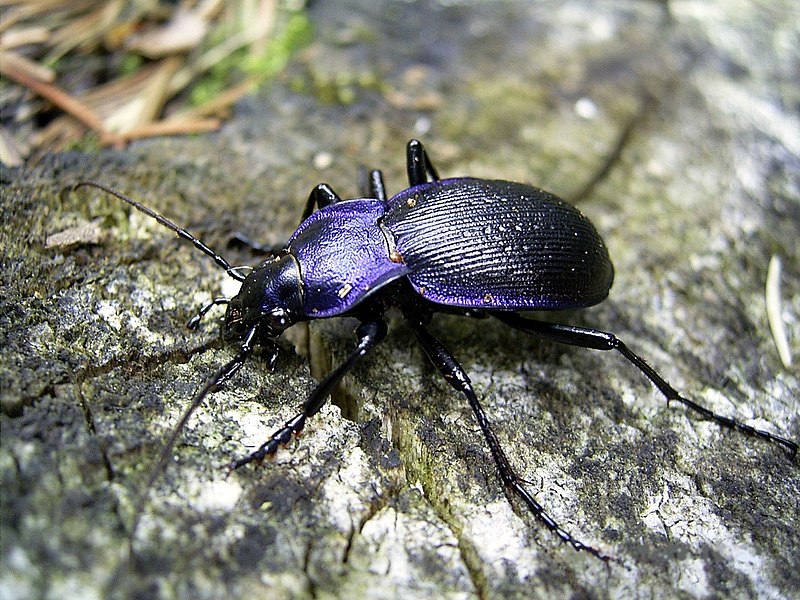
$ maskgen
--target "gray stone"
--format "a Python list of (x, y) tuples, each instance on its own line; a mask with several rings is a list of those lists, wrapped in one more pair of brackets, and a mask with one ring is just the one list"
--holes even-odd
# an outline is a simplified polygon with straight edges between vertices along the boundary
[(614, 331), (690, 398), (761, 428), (800, 440), (798, 367), (781, 365), (767, 321), (763, 291), (770, 256), (782, 258), (783, 317), (795, 356), (800, 345), (800, 124), (798, 120), (798, 8), (792, 3), (675, 2), (671, 3), (353, 2), (314, 4), (317, 39), (275, 84), (242, 103), (219, 134), (140, 142), (123, 151), (71, 152), (2, 174), (0, 236), (3, 293), (0, 302), (2, 558), (0, 597), (328, 598), (798, 597), (799, 463), (778, 446), (730, 432), (666, 401), (622, 356), (546, 344), (490, 321), (438, 316), (432, 327), (466, 367), (513, 464), (551, 515), (577, 538), (617, 558), (608, 564), (568, 547), (506, 496), (467, 404), (440, 379), (395, 314), (389, 339), (359, 366), (299, 439), (272, 461), (225, 476), (224, 468), (288, 419), (319, 378), (352, 347), (354, 321), (330, 319), (293, 332), (273, 373), (256, 358), (198, 410), (177, 442), (170, 465), (147, 493), (129, 554), (129, 530), (160, 448), (198, 387), (236, 350), (221, 342), (213, 315), (194, 333), (183, 326), (198, 306), (230, 287), (216, 265), (152, 221), (105, 195), (83, 189), (60, 202), (58, 190), (77, 179), (94, 178), (137, 198), (195, 233), (237, 263), (253, 258), (224, 245), (232, 230), (275, 244), (292, 232), (312, 185), (326, 180), (345, 196), (356, 196), (358, 166), (384, 168), (390, 192), (404, 188), (404, 142), (420, 136), (444, 177), (467, 174), (531, 182), (575, 201), (603, 232), (617, 271), (609, 300), (597, 307), (546, 318)]

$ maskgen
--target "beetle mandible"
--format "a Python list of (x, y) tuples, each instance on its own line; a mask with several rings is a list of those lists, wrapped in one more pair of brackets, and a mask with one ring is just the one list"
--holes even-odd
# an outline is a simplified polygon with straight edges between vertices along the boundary
[(266, 249), (271, 256), (256, 268), (235, 267), (193, 235), (147, 207), (100, 184), (84, 180), (73, 187), (94, 186), (125, 201), (192, 243), (242, 285), (234, 298), (216, 298), (188, 322), (193, 329), (213, 306), (227, 304), (222, 337), (239, 344), (237, 356), (221, 367), (197, 393), (167, 442), (147, 487), (158, 477), (184, 424), (208, 394), (236, 373), (256, 346), (269, 349), (271, 366), (277, 357), (276, 339), (290, 326), (301, 321), (349, 315), (359, 320), (356, 348), (316, 386), (298, 412), (253, 452), (229, 464), (231, 470), (271, 455), (302, 431), (308, 419), (318, 413), (344, 375), (387, 335), (384, 314), (389, 307), (397, 307), (434, 366), (454, 389), (466, 397), (488, 446), (502, 483), (548, 528), (574, 548), (606, 560), (610, 557), (563, 530), (526, 488), (508, 460), (464, 369), (440, 340), (426, 328), (434, 313), (444, 312), (479, 318), (493, 317), (518, 330), (547, 340), (592, 349), (618, 352), (649, 379), (669, 401), (677, 401), (722, 426), (783, 445), (794, 455), (798, 443), (714, 412), (681, 395), (648, 364), (611, 333), (590, 328), (546, 322), (521, 316), (520, 311), (584, 308), (605, 300), (613, 280), (613, 268), (604, 242), (590, 221), (571, 205), (549, 193), (527, 185), (505, 181), (468, 178), (440, 179), (421, 142), (412, 139), (407, 146), (407, 173), (410, 187), (388, 199), (380, 170), (370, 171), (363, 199), (341, 199), (328, 184), (319, 184), (311, 192), (300, 224), (285, 246)]

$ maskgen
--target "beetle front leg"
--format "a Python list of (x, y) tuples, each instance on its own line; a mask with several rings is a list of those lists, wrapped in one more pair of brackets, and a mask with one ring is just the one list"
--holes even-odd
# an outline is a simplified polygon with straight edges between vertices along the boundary
[(620, 340), (614, 335), (610, 333), (588, 328), (544, 322), (522, 317), (514, 313), (495, 313), (493, 315), (511, 327), (552, 341), (580, 347), (607, 351), (614, 350), (619, 352), (651, 381), (669, 401), (678, 401), (688, 408), (725, 427), (737, 430), (746, 434), (783, 445), (795, 456), (798, 449), (797, 443), (766, 431), (755, 428), (730, 417), (719, 415), (692, 400), (685, 398), (640, 357), (633, 352)]
[(212, 308), (216, 306), (230, 303), (231, 298), (223, 297), (213, 298), (212, 301), (202, 306), (198, 311), (187, 323), (187, 328), (191, 330), (197, 329), (202, 319)]
[(433, 166), (426, 152), (422, 143), (415, 139), (408, 141), (407, 150), (407, 173), (409, 181), (411, 187), (428, 182), (428, 177), (432, 181), (438, 181), (440, 178), (436, 170)]
[(292, 438), (303, 430), (307, 420), (317, 414), (324, 405), (334, 388), (364, 355), (378, 344), (385, 338), (387, 331), (387, 324), (382, 320), (378, 320), (362, 322), (356, 331), (359, 341), (355, 349), (346, 357), (344, 361), (323, 379), (316, 387), (303, 405), (302, 410), (271, 435), (269, 439), (256, 450), (249, 455), (233, 462), (228, 466), (228, 470), (235, 470), (253, 461), (261, 461), (268, 456), (275, 454), (279, 447), (286, 445)]
[(314, 211), (315, 207), (321, 209), (332, 204), (339, 203), (341, 199), (331, 186), (325, 183), (321, 183), (314, 187), (309, 196), (301, 219), (301, 223), (307, 219)]
[(612, 559), (600, 551), (575, 539), (570, 533), (561, 528), (558, 524), (535, 499), (524, 486), (524, 480), (516, 474), (504, 452), (496, 435), (491, 427), (485, 412), (476, 395), (466, 372), (442, 343), (427, 331), (420, 320), (407, 317), (409, 324), (415, 332), (426, 354), (450, 385), (456, 390), (464, 394), (468, 401), (488, 445), (501, 479), (508, 490), (522, 500), (532, 514), (563, 541), (569, 543), (575, 550), (584, 551), (606, 562)]
[(278, 254), (283, 250), (283, 246), (279, 246), (257, 242), (245, 234), (239, 231), (235, 231), (231, 235), (227, 242), (228, 246), (243, 246), (255, 253), (267, 256), (273, 256)]
[[(315, 208), (322, 208), (341, 201), (341, 199), (331, 186), (325, 183), (321, 183), (314, 187), (309, 196), (301, 218), (300, 224), (304, 221), (314, 212)], [(264, 244), (255, 241), (241, 232), (235, 232), (231, 237), (229, 243), (239, 244), (248, 248), (260, 254), (269, 255), (277, 255), (285, 249), (283, 245), (279, 246)]]

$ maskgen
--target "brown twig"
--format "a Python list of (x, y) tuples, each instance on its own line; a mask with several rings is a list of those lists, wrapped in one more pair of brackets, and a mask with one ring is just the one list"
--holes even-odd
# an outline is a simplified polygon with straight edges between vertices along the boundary
[(221, 123), (219, 119), (170, 119), (146, 124), (132, 129), (119, 135), (120, 138), (130, 141), (131, 140), (164, 135), (182, 135), (208, 132), (213, 131), (219, 128)]
[(115, 134), (108, 131), (96, 113), (78, 99), (68, 94), (56, 85), (41, 81), (2, 62), (0, 66), (0, 73), (46, 99), (77, 119), (82, 123), (99, 134), (101, 138), (111, 144), (120, 142), (119, 137)]

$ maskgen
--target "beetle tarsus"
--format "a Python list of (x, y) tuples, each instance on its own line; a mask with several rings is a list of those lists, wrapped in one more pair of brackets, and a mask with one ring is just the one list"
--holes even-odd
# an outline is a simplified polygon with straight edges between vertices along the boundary
[(514, 470), (503, 450), (499, 441), (490, 424), (486, 414), (475, 393), (468, 375), (440, 340), (429, 333), (420, 319), (407, 316), (407, 321), (416, 334), (426, 354), (451, 387), (463, 394), (467, 399), (483, 434), (489, 448), (500, 478), (508, 490), (521, 499), (532, 514), (563, 541), (569, 544), (577, 551), (584, 551), (605, 562), (614, 559), (593, 547), (578, 541), (558, 524), (533, 497), (523, 485), (524, 481)]
[(796, 443), (781, 436), (748, 425), (733, 418), (720, 415), (693, 401), (684, 397), (676, 390), (643, 359), (632, 351), (613, 334), (589, 328), (544, 322), (526, 318), (514, 313), (493, 313), (500, 320), (514, 328), (548, 340), (575, 346), (606, 351), (616, 350), (649, 379), (669, 401), (677, 401), (694, 411), (726, 428), (737, 430), (748, 435), (779, 444), (788, 449), (792, 456), (796, 456), (798, 447)]
[(261, 462), (266, 458), (275, 454), (280, 447), (285, 447), (291, 441), (292, 437), (299, 435), (304, 428), (307, 415), (301, 412), (285, 423), (281, 428), (274, 432), (268, 441), (261, 445), (258, 449), (247, 456), (232, 462), (227, 466), (227, 471), (230, 472), (238, 469), (243, 466), (252, 462)]
[(384, 339), (387, 331), (387, 327), (384, 321), (380, 320), (362, 322), (356, 332), (359, 338), (358, 344), (338, 367), (332, 371), (317, 385), (303, 405), (302, 410), (271, 435), (269, 439), (255, 451), (247, 456), (230, 463), (227, 468), (229, 472), (252, 462), (259, 462), (268, 456), (275, 454), (279, 448), (288, 444), (294, 436), (298, 435), (303, 429), (307, 420), (317, 414), (325, 404), (334, 388), (362, 357)]

